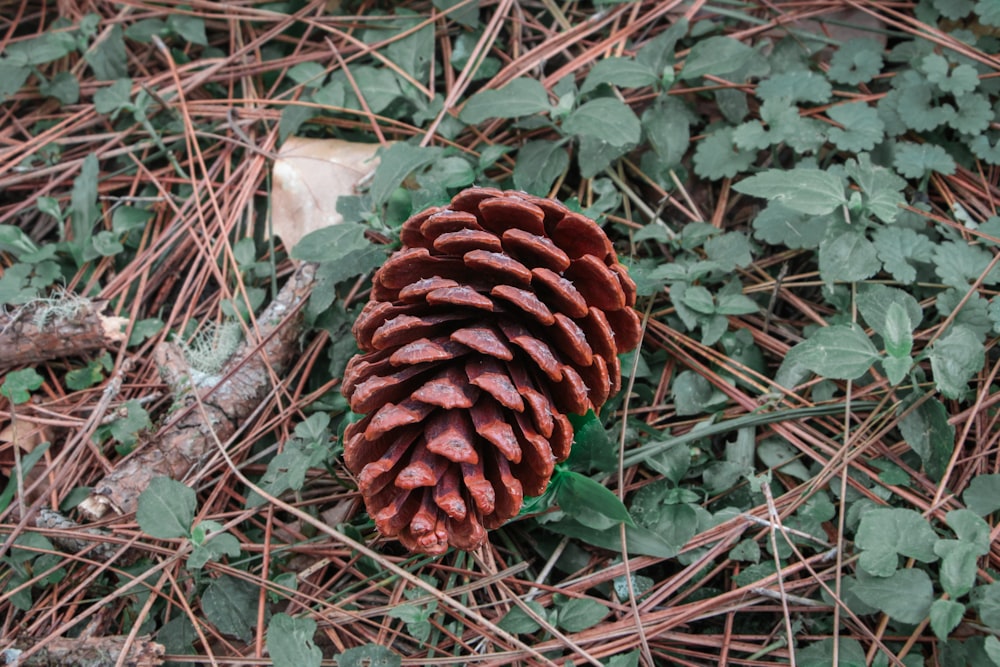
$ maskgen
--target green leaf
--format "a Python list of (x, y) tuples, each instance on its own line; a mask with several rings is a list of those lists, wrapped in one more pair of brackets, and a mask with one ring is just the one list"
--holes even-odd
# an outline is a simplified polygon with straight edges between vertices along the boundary
[(32, 67), (13, 63), (6, 59), (0, 59), (0, 104), (14, 95), (22, 88), (33, 71)]
[(850, 159), (845, 164), (845, 172), (860, 188), (864, 195), (864, 209), (886, 223), (893, 223), (899, 214), (901, 206), (906, 203), (903, 191), (907, 185), (906, 181), (887, 168), (871, 164), (871, 157), (866, 153), (860, 153), (856, 160)]
[(323, 81), (327, 74), (327, 69), (319, 63), (312, 61), (306, 61), (297, 64), (288, 69), (287, 76), (295, 82), (310, 87), (318, 87), (322, 85)]
[(322, 661), (322, 651), (313, 641), (317, 626), (315, 620), (307, 617), (295, 618), (284, 613), (278, 613), (273, 616), (268, 624), (266, 644), (269, 655), (275, 667), (319, 667)]
[(975, 476), (970, 482), (963, 494), (963, 500), (967, 507), (976, 514), (980, 516), (988, 515), (1000, 508), (1000, 474), (989, 474)]
[(920, 323), (923, 317), (922, 309), (918, 301), (909, 293), (900, 289), (881, 284), (863, 284), (858, 287), (856, 303), (859, 311), (866, 323), (879, 335), (886, 336), (888, 331), (887, 316), (889, 309), (895, 306), (901, 307), (910, 324), (914, 328)]
[(337, 667), (401, 667), (401, 657), (393, 652), (389, 648), (375, 644), (369, 644), (349, 649), (337, 656)]
[[(613, 552), (621, 553), (620, 524), (611, 526), (606, 529), (597, 529), (580, 523), (573, 519), (568, 518), (546, 524), (547, 528), (559, 534), (566, 535)], [(626, 526), (626, 539), (630, 556), (637, 555), (645, 555), (661, 558), (674, 558), (680, 549), (670, 544), (654, 531), (640, 527)]]
[(650, 85), (659, 80), (659, 75), (644, 64), (631, 58), (619, 57), (606, 57), (598, 62), (592, 67), (580, 89), (580, 94), (583, 95), (593, 90), (602, 84), (609, 84), (620, 87), (631, 88)]
[(690, 145), (690, 126), (694, 119), (690, 111), (682, 101), (672, 96), (661, 96), (642, 113), (641, 122), (644, 133), (653, 149), (660, 158), (660, 164), (665, 168), (672, 168), (680, 163)]
[(967, 64), (961, 64), (950, 70), (948, 60), (942, 55), (935, 53), (925, 55), (917, 68), (924, 72), (928, 81), (936, 85), (943, 92), (958, 96), (974, 91), (979, 86), (979, 78), (975, 68)]
[(723, 127), (704, 138), (697, 144), (694, 156), (695, 172), (701, 177), (715, 180), (723, 178), (732, 178), (737, 174), (748, 169), (756, 157), (756, 151), (742, 150), (737, 147), (734, 142), (734, 129), (730, 127)]
[(933, 171), (948, 175), (955, 174), (956, 165), (953, 159), (942, 146), (931, 144), (918, 144), (907, 142), (897, 142), (895, 150), (894, 163), (899, 173), (908, 178), (921, 178), (928, 173)]
[[(210, 561), (215, 562), (219, 561), (222, 556), (237, 557), (241, 552), (240, 541), (234, 536), (227, 533), (221, 533), (199, 544), (194, 545), (191, 553), (188, 557), (186, 565), (189, 571), (198, 570)], [(195, 527), (196, 532), (204, 523), (210, 522), (204, 522)]]
[(879, 355), (873, 344), (860, 328), (853, 325), (833, 325), (819, 330), (811, 337), (797, 345), (789, 352), (789, 356), (794, 355), (796, 361), (810, 370), (824, 377), (844, 380), (857, 379), (867, 372)]
[(969, 592), (975, 585), (978, 571), (977, 559), (987, 552), (978, 549), (975, 545), (957, 540), (940, 540), (936, 546), (936, 552), (940, 555), (942, 560), (939, 569), (941, 588), (954, 599), (960, 598)]
[(559, 607), (556, 618), (556, 622), (559, 627), (568, 632), (580, 632), (596, 625), (608, 615), (609, 611), (607, 607), (592, 599), (584, 598), (572, 598)]
[(677, 374), (671, 386), (671, 390), (675, 403), (675, 408), (678, 415), (686, 416), (698, 414), (709, 411), (718, 403), (720, 397), (709, 381), (699, 374), (692, 371), (685, 370)]
[(876, 109), (865, 102), (851, 102), (831, 107), (826, 111), (829, 118), (843, 127), (829, 129), (829, 138), (839, 149), (854, 152), (871, 150), (883, 140), (885, 126)]
[(765, 466), (800, 480), (808, 480), (812, 477), (800, 458), (798, 450), (792, 445), (780, 438), (774, 437), (765, 439), (758, 445), (756, 454)]
[(771, 202), (761, 211), (753, 221), (754, 237), (771, 245), (783, 245), (792, 249), (817, 249), (825, 236), (829, 221), (823, 216), (811, 216), (792, 210), (777, 202)]
[(775, 74), (759, 83), (756, 89), (757, 97), (765, 101), (785, 98), (792, 104), (799, 102), (809, 102), (819, 104), (825, 104), (832, 97), (832, 87), (826, 79), (817, 73), (807, 70), (796, 70)]
[(985, 131), (994, 117), (994, 113), (990, 101), (983, 95), (971, 93), (956, 98), (958, 109), (956, 116), (949, 121), (949, 125), (960, 132), (969, 135), (977, 135)]
[(896, 228), (885, 227), (877, 229), (873, 236), (873, 242), (879, 259), (883, 262), (885, 270), (889, 271), (898, 282), (905, 284), (911, 284), (917, 279), (917, 272), (913, 265), (914, 262), (928, 263), (932, 260), (935, 246), (928, 237), (908, 228)]
[(534, 195), (547, 196), (553, 185), (559, 177), (569, 166), (569, 156), (565, 149), (555, 142), (543, 140), (526, 142), (519, 150), (513, 173), (513, 180), (515, 188)]
[(990, 136), (984, 133), (974, 137), (969, 145), (977, 157), (989, 164), (996, 165), (1000, 164), (1000, 135), (992, 134), (996, 138), (991, 142)]
[(852, 86), (868, 82), (882, 71), (883, 63), (882, 53), (884, 47), (873, 38), (855, 38), (847, 41), (832, 55), (827, 76), (834, 81)]
[(97, 202), (98, 190), (99, 164), (95, 154), (89, 153), (83, 161), (80, 172), (74, 182), (71, 194), (70, 210), (72, 218), (74, 256), (78, 264), (82, 263), (85, 253), (84, 249), (90, 244), (93, 226), (100, 219), (100, 209)]
[(460, 120), (470, 124), (477, 124), (489, 118), (516, 118), (550, 110), (548, 94), (540, 82), (535, 79), (522, 77), (513, 80), (501, 89), (495, 90), (484, 90), (476, 93), (469, 98), (459, 115)]
[(30, 398), (31, 392), (41, 387), (45, 379), (32, 368), (27, 368), (20, 370), (8, 372), (0, 389), (0, 393), (8, 398), (16, 405), (26, 403)]
[[(521, 607), (517, 606), (511, 609), (497, 624), (501, 629), (513, 634), (529, 634), (539, 631), (541, 627), (537, 621), (526, 613)], [(541, 618), (546, 618), (546, 611), (538, 602), (531, 600), (524, 603)]]
[(84, 53), (84, 58), (88, 63), (97, 79), (108, 81), (124, 78), (128, 76), (127, 58), (128, 58), (121, 25), (113, 24), (109, 30), (101, 32), (97, 42)]
[(617, 495), (591, 478), (571, 470), (563, 470), (557, 476), (556, 496), (562, 510), (582, 523), (588, 526), (591, 513), (596, 513), (613, 521), (634, 525), (633, 521), (626, 508)]
[(797, 168), (789, 170), (772, 169), (756, 174), (737, 183), (732, 188), (738, 192), (776, 201), (793, 210), (812, 215), (822, 215), (831, 212), (847, 202), (842, 181), (839, 176), (829, 172), (810, 168)]
[(946, 285), (954, 286), (961, 291), (965, 291), (971, 283), (977, 281), (984, 273), (983, 284), (989, 285), (996, 284), (1000, 278), (1000, 271), (995, 267), (987, 273), (989, 267), (993, 259), (993, 254), (981, 246), (968, 244), (963, 242), (947, 241), (939, 243), (934, 247), (933, 258), (935, 265), (935, 271)]
[(985, 349), (977, 335), (965, 326), (955, 325), (946, 334), (932, 345), (929, 355), (933, 377), (937, 388), (945, 397), (956, 399), (962, 398), (968, 392), (968, 383), (977, 372), (981, 370), (985, 362)]
[[(796, 650), (796, 663), (798, 667), (829, 667), (834, 664), (834, 645), (832, 637), (811, 644), (803, 649)], [(864, 649), (858, 641), (853, 639), (842, 638), (837, 641), (837, 667), (867, 667), (868, 661)]]
[(244, 642), (253, 639), (253, 631), (257, 621), (257, 605), (259, 588), (251, 582), (225, 575), (211, 583), (202, 595), (201, 606), (206, 618), (223, 634), (237, 637)]
[(379, 207), (386, 203), (393, 192), (412, 172), (436, 160), (440, 155), (441, 149), (434, 147), (419, 147), (404, 143), (395, 143), (385, 150), (381, 152), (379, 165), (374, 174), (371, 189), (371, 194), (374, 206)]
[[(51, 80), (40, 83), (39, 88), (39, 92), (46, 96), (53, 97), (58, 100), (61, 104), (66, 105), (76, 104), (79, 100), (80, 92), (79, 82), (74, 74), (70, 72), (59, 72), (53, 76)], [(0, 101), (2, 101), (2, 92), (0, 92)]]
[(154, 538), (165, 539), (187, 536), (196, 510), (196, 495), (194, 490), (182, 483), (164, 476), (157, 476), (139, 496), (136, 517), (141, 530)]
[(8, 476), (7, 482), (0, 495), (0, 512), (5, 512), (20, 485), (28, 479), (28, 475), (37, 463), (48, 450), (50, 446), (50, 442), (44, 442), (22, 455), (19, 468), (13, 468)]
[(965, 611), (965, 605), (953, 600), (939, 599), (934, 601), (929, 610), (930, 624), (931, 628), (940, 641), (945, 641), (952, 630), (956, 628), (963, 618)]
[(170, 30), (190, 43), (202, 46), (207, 46), (208, 42), (205, 29), (204, 19), (198, 16), (191, 15), (175, 11), (167, 14), (166, 25)]
[(595, 470), (603, 472), (609, 472), (617, 468), (617, 459), (615, 452), (615, 448), (611, 442), (607, 431), (593, 410), (589, 410), (586, 414), (581, 416), (570, 413), (568, 417), (573, 427), (574, 437), (571, 452), (566, 462), (566, 466), (572, 470), (586, 473)]
[(866, 571), (877, 576), (887, 576), (896, 570), (896, 558), (897, 554), (927, 563), (939, 560), (934, 548), (937, 541), (937, 536), (927, 520), (916, 511), (900, 508), (877, 508), (863, 514), (856, 533), (855, 543), (858, 548), (863, 550), (858, 564)]
[(71, 34), (64, 32), (47, 32), (31, 38), (6, 44), (5, 53), (6, 60), (15, 65), (32, 66), (41, 65), (62, 58), (75, 50), (76, 42)]
[(388, 69), (364, 65), (353, 69), (352, 74), (360, 92), (371, 111), (377, 114), (384, 112), (392, 103), (404, 96), (397, 75)]
[(134, 445), (137, 440), (138, 433), (144, 430), (152, 428), (152, 423), (146, 411), (138, 399), (130, 399), (124, 404), (125, 416), (112, 421), (110, 427), (110, 434), (119, 442), (130, 447)]
[(820, 274), (824, 281), (830, 283), (838, 281), (853, 282), (864, 280), (876, 274), (881, 267), (876, 248), (864, 235), (852, 229), (848, 229), (842, 233), (826, 239), (821, 244), (819, 250), (819, 264)]
[(629, 107), (615, 98), (599, 98), (583, 104), (567, 117), (562, 126), (565, 132), (573, 135), (594, 137), (616, 147), (628, 146), (638, 143), (641, 135), (641, 126), (639, 120)]
[(921, 622), (927, 617), (934, 598), (933, 585), (927, 573), (922, 570), (912, 569), (901, 569), (886, 577), (874, 577), (864, 574), (863, 569), (858, 572), (858, 585), (852, 591), (864, 603), (881, 611), (895, 620), (903, 623), (914, 624)]
[(698, 40), (691, 49), (679, 77), (688, 80), (708, 75), (722, 76), (737, 71), (757, 53), (752, 48), (737, 40), (730, 37), (720, 36), (716, 36)]
[(993, 0), (979, 0), (976, 4), (975, 11), (979, 17), (980, 22), (985, 25), (1000, 26), (1000, 6)]
[(659, 77), (673, 77), (674, 53), (677, 41), (687, 34), (689, 26), (689, 21), (685, 16), (674, 22), (669, 28), (661, 32), (654, 38), (646, 41), (636, 54), (636, 61), (645, 65)]
[(898, 303), (892, 303), (886, 313), (885, 328), (883, 335), (887, 353), (891, 356), (909, 360), (913, 344), (913, 325), (905, 308)]
[(940, 402), (934, 399), (930, 399), (911, 412), (899, 422), (899, 428), (904, 440), (921, 458), (929, 476), (935, 480), (940, 480), (945, 471), (953, 451), (955, 442), (955, 427), (948, 422), (948, 412)]

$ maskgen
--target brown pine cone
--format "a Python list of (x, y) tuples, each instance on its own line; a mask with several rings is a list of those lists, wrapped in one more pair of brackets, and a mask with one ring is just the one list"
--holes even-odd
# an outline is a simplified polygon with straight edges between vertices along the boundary
[(428, 209), (404, 222), (401, 232), (402, 247), (375, 273), (371, 297), (352, 329), (362, 353), (349, 362), (341, 387), (354, 412), (368, 415), (349, 426), (345, 434), (345, 464), (356, 475), (368, 510), (379, 530), (413, 550), (439, 555), (451, 545), (469, 551), (484, 543), (487, 529), (494, 529), (518, 514), (524, 497), (544, 493), (556, 463), (568, 457), (574, 433), (566, 414), (596, 410), (621, 386), (618, 353), (635, 348), (641, 336), (640, 320), (634, 310), (635, 286), (618, 260), (606, 235), (596, 223), (550, 199), (486, 188), (471, 188), (457, 195), (448, 207)]

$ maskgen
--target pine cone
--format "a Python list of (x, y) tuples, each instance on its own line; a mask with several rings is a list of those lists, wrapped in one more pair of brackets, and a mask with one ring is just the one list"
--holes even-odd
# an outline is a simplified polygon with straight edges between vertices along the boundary
[(618, 353), (632, 349), (640, 342), (640, 321), (634, 310), (635, 286), (616, 256), (608, 239), (598, 224), (552, 200), (486, 188), (471, 188), (457, 195), (448, 207), (428, 209), (404, 222), (401, 232), (402, 247), (374, 275), (371, 297), (352, 329), (362, 353), (349, 362), (341, 387), (354, 412), (368, 415), (349, 426), (345, 434), (345, 464), (357, 477), (368, 510), (382, 534), (399, 539), (408, 549), (437, 555), (451, 546), (471, 551), (485, 542), (486, 530), (500, 526), (520, 511), (523, 497), (544, 493), (556, 463), (568, 457), (574, 433), (566, 414), (597, 410), (621, 386)]

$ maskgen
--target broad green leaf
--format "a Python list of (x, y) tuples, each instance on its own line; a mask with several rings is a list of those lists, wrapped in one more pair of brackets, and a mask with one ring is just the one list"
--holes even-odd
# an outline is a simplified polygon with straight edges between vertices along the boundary
[(599, 61), (592, 67), (580, 89), (580, 95), (588, 93), (603, 83), (626, 88), (647, 86), (659, 80), (659, 75), (644, 64), (631, 58), (619, 57), (607, 57)]
[[(740, 232), (727, 232), (708, 239), (703, 246), (707, 259), (718, 265), (721, 270), (730, 272), (738, 268), (749, 266), (753, 261), (751, 244), (748, 238)], [(739, 281), (733, 281), (737, 288), (737, 292), (742, 292)]]
[(374, 644), (368, 644), (356, 648), (348, 649), (337, 656), (337, 667), (401, 667), (401, 657), (385, 646)]
[(963, 618), (966, 609), (964, 604), (951, 600), (939, 599), (934, 601), (929, 611), (930, 623), (931, 628), (940, 641), (945, 641), (952, 630), (956, 628)]
[(322, 85), (323, 81), (327, 74), (327, 69), (322, 65), (314, 61), (306, 61), (297, 64), (288, 69), (287, 76), (297, 83), (310, 87), (318, 87)]
[(976, 513), (967, 509), (950, 510), (946, 515), (945, 520), (949, 527), (953, 530), (960, 541), (974, 546), (980, 555), (984, 555), (989, 552), (991, 537), (991, 527)]
[(892, 303), (886, 312), (885, 325), (883, 336), (887, 353), (892, 356), (903, 359), (909, 359), (913, 344), (913, 330), (914, 326), (904, 306), (898, 303)]
[(375, 206), (380, 207), (387, 202), (393, 192), (412, 172), (436, 160), (440, 155), (441, 149), (434, 147), (419, 147), (404, 143), (395, 143), (381, 153), (380, 158), (380, 163), (374, 174), (371, 189), (371, 195)]
[[(405, 72), (418, 81), (427, 83), (431, 64), (434, 58), (434, 25), (428, 21), (420, 29), (412, 30), (423, 22), (424, 17), (414, 14), (408, 18), (400, 16), (402, 9), (398, 9), (397, 14), (402, 20), (394, 21), (393, 29), (379, 32), (400, 34), (404, 32), (411, 31), (406, 37), (394, 39), (385, 47), (383, 53)], [(388, 34), (384, 36), (396, 36)]]
[(776, 201), (793, 210), (812, 215), (822, 215), (833, 211), (847, 202), (843, 184), (840, 177), (833, 173), (811, 168), (797, 168), (789, 170), (772, 169), (756, 174), (737, 183), (733, 187), (737, 192)]
[(313, 641), (317, 626), (315, 620), (309, 617), (295, 618), (284, 613), (278, 613), (273, 616), (268, 624), (266, 644), (269, 655), (275, 667), (318, 667), (322, 660), (322, 651)]
[(152, 423), (148, 414), (139, 400), (130, 398), (124, 405), (124, 416), (119, 417), (112, 421), (110, 427), (110, 434), (119, 442), (130, 447), (136, 443), (139, 432), (152, 428)]
[(514, 186), (518, 189), (539, 196), (547, 196), (553, 185), (559, 177), (569, 166), (569, 157), (565, 149), (555, 142), (543, 140), (526, 142), (519, 150), (513, 173)]
[(839, 149), (854, 152), (871, 150), (883, 140), (885, 127), (876, 110), (865, 102), (851, 102), (831, 107), (827, 112), (830, 119), (842, 126), (830, 129), (829, 138)]
[(985, 364), (985, 349), (977, 335), (965, 326), (955, 325), (947, 333), (933, 344), (929, 353), (933, 377), (938, 390), (946, 397), (956, 399), (963, 397), (968, 392), (968, 384), (972, 378)]
[(991, 165), (1000, 165), (1000, 135), (995, 133), (991, 135), (984, 133), (973, 138), (969, 146), (978, 158)]
[(1000, 6), (993, 0), (979, 0), (976, 4), (975, 11), (979, 17), (980, 22), (985, 25), (996, 26), (1000, 26)]
[(931, 263), (935, 247), (928, 237), (912, 229), (892, 227), (882, 227), (873, 234), (873, 242), (879, 258), (883, 263), (885, 269), (891, 273), (896, 280), (904, 284), (913, 283), (917, 277), (917, 272), (912, 263)]
[(980, 617), (985, 624), (994, 630), (1000, 630), (1000, 582), (995, 582), (990, 584), (976, 587), (971, 593), (971, 597), (974, 605), (979, 612)]
[(978, 570), (977, 560), (986, 553), (973, 544), (957, 540), (939, 540), (934, 551), (941, 556), (941, 563), (939, 567), (940, 584), (942, 588), (952, 599), (957, 599), (965, 595), (972, 589), (976, 582)]
[(584, 104), (571, 113), (562, 124), (563, 130), (567, 133), (579, 136), (589, 136), (617, 147), (629, 146), (638, 143), (641, 135), (641, 123), (629, 106), (614, 98), (599, 98)]
[(139, 496), (136, 517), (141, 530), (154, 538), (165, 539), (188, 536), (196, 508), (197, 501), (195, 491), (183, 483), (164, 476), (154, 478)]
[(564, 470), (558, 476), (556, 483), (556, 496), (562, 510), (582, 523), (589, 525), (591, 515), (595, 513), (616, 522), (623, 522), (629, 525), (635, 525), (626, 508), (617, 495), (591, 478), (571, 470)]
[[(546, 527), (553, 531), (617, 553), (621, 553), (620, 524), (613, 524), (605, 529), (595, 529), (580, 523), (573, 519), (567, 518), (555, 522), (547, 523)], [(626, 525), (626, 539), (630, 556), (639, 555), (646, 555), (661, 558), (674, 558), (680, 549), (665, 541), (659, 534), (652, 530)]]
[[(70, 72), (59, 72), (53, 76), (51, 80), (39, 83), (39, 92), (43, 95), (56, 98), (61, 104), (66, 105), (75, 104), (79, 101), (80, 93), (80, 87), (79, 82), (74, 74)], [(0, 101), (2, 101), (2, 92), (0, 92)]]
[(548, 93), (538, 80), (530, 78), (517, 78), (499, 90), (484, 90), (476, 93), (469, 98), (459, 115), (462, 121), (471, 124), (477, 124), (489, 118), (516, 118), (550, 110)]
[(694, 157), (695, 171), (701, 177), (715, 180), (723, 178), (731, 178), (743, 171), (747, 170), (756, 158), (756, 151), (739, 149), (734, 142), (734, 129), (730, 127), (723, 127), (708, 135), (697, 144)]
[(874, 244), (866, 238), (864, 234), (852, 229), (848, 229), (823, 240), (819, 249), (819, 264), (820, 274), (824, 281), (830, 283), (839, 281), (846, 282), (856, 282), (864, 280), (876, 274), (882, 268)]
[(572, 598), (559, 607), (556, 618), (556, 622), (559, 627), (568, 632), (580, 632), (596, 625), (608, 615), (609, 611), (607, 607), (592, 599), (584, 598)]
[(944, 406), (935, 399), (930, 399), (911, 412), (899, 422), (899, 428), (904, 440), (920, 457), (929, 476), (938, 481), (944, 473), (953, 451), (955, 442), (955, 427), (948, 422), (948, 413)]
[(4, 53), (6, 60), (15, 65), (32, 66), (41, 65), (62, 58), (75, 50), (76, 44), (74, 37), (66, 32), (46, 32), (34, 37), (6, 43)]
[(709, 411), (718, 403), (721, 397), (709, 381), (700, 374), (686, 370), (676, 375), (671, 386), (671, 392), (674, 399), (676, 411), (678, 415), (686, 416), (700, 414)]
[(982, 283), (988, 285), (996, 284), (1000, 279), (1000, 270), (996, 267), (987, 272), (993, 259), (993, 253), (981, 246), (968, 244), (963, 242), (946, 241), (936, 244), (933, 250), (933, 259), (935, 266), (935, 271), (945, 284), (955, 287), (964, 292), (970, 284), (983, 276)]
[[(796, 663), (798, 667), (829, 667), (834, 664), (834, 646), (832, 637), (811, 644), (805, 648), (796, 650)], [(837, 645), (838, 667), (867, 667), (868, 663), (865, 650), (857, 640), (846, 638), (839, 638)]]
[(916, 624), (927, 618), (934, 598), (933, 585), (928, 574), (924, 570), (912, 569), (901, 569), (886, 577), (874, 577), (864, 574), (863, 569), (858, 572), (858, 585), (853, 590), (854, 594), (865, 603), (881, 611), (897, 621), (910, 624)]
[(296, 134), (302, 125), (316, 116), (319, 112), (314, 108), (293, 103), (284, 107), (281, 112), (279, 119), (278, 128), (279, 140), (283, 142), (290, 136)]
[(798, 344), (790, 351), (789, 356), (794, 355), (797, 362), (817, 374), (827, 378), (844, 380), (857, 379), (867, 372), (879, 355), (873, 344), (859, 327), (845, 325), (833, 325), (819, 330), (810, 338)]
[(765, 466), (800, 480), (808, 480), (812, 477), (800, 456), (800, 452), (793, 446), (780, 438), (772, 437), (761, 441), (757, 447), (757, 455)]
[(917, 68), (924, 73), (928, 81), (934, 84), (943, 92), (957, 96), (972, 92), (979, 86), (979, 78), (975, 68), (967, 64), (960, 64), (952, 69), (947, 59), (943, 55), (932, 53), (924, 56)]
[(608, 472), (615, 470), (617, 465), (616, 448), (611, 442), (607, 431), (593, 410), (589, 410), (585, 415), (581, 416), (570, 413), (568, 417), (573, 427), (574, 437), (571, 452), (566, 462), (566, 466), (572, 470), (587, 473), (593, 470)]
[(858, 310), (865, 321), (878, 335), (887, 336), (888, 326), (888, 311), (895, 306), (901, 307), (912, 329), (919, 325), (923, 317), (922, 309), (918, 301), (909, 293), (900, 289), (881, 284), (863, 284), (858, 287), (856, 303)]
[(365, 65), (356, 67), (351, 71), (360, 92), (371, 111), (376, 114), (382, 113), (394, 102), (403, 96), (397, 75), (387, 68), (379, 68)]
[(109, 30), (101, 32), (96, 43), (84, 53), (84, 58), (90, 66), (95, 76), (99, 80), (109, 81), (128, 77), (128, 57), (122, 29), (120, 24), (113, 24)]
[(757, 216), (753, 221), (754, 237), (771, 245), (783, 245), (791, 249), (813, 249), (818, 248), (826, 233), (828, 226), (827, 216), (812, 216), (792, 210), (777, 202), (770, 202)]
[[(938, 538), (927, 520), (916, 511), (900, 508), (878, 508), (863, 514), (855, 536), (855, 545), (863, 551), (859, 563), (863, 569), (878, 576), (886, 576), (896, 570), (896, 554), (924, 562), (933, 562), (939, 559), (933, 548)], [(885, 554), (891, 554), (891, 567), (886, 570), (880, 566), (886, 562)]]
[(688, 33), (689, 21), (685, 16), (679, 20), (675, 20), (669, 28), (661, 32), (655, 37), (645, 42), (636, 55), (636, 61), (645, 65), (659, 77), (673, 77), (674, 53), (677, 41)]
[(223, 634), (236, 637), (245, 642), (253, 638), (253, 630), (257, 622), (257, 604), (259, 588), (251, 582), (225, 575), (211, 582), (201, 597), (201, 606), (206, 618)]
[(955, 116), (948, 121), (950, 126), (962, 133), (969, 135), (978, 135), (987, 130), (994, 117), (994, 113), (990, 100), (983, 95), (975, 93), (970, 93), (956, 98), (957, 112)]
[(722, 76), (739, 70), (756, 53), (753, 49), (745, 44), (730, 37), (716, 36), (701, 39), (694, 44), (690, 51), (680, 74), (680, 78), (688, 80), (708, 75)]
[(977, 515), (984, 516), (990, 514), (1000, 508), (1000, 474), (984, 474), (972, 478), (962, 497), (967, 507)]
[(828, 81), (818, 73), (807, 70), (796, 70), (775, 74), (759, 83), (756, 89), (756, 96), (764, 101), (785, 98), (791, 104), (799, 102), (809, 102), (817, 104), (826, 104), (832, 95), (832, 87)]
[(909, 142), (898, 142), (895, 147), (894, 164), (898, 172), (907, 178), (921, 178), (928, 173), (933, 171), (947, 175), (955, 174), (956, 165), (954, 160), (943, 147), (935, 144), (917, 144)]
[(195, 16), (178, 12), (171, 12), (167, 14), (166, 25), (173, 32), (185, 40), (193, 44), (201, 46), (207, 46), (208, 42), (205, 29), (204, 19), (199, 16)]
[(882, 71), (883, 61), (882, 53), (884, 48), (877, 40), (870, 38), (855, 38), (847, 41), (837, 50), (832, 55), (827, 76), (833, 81), (853, 86), (869, 81)]
[(0, 104), (14, 95), (22, 88), (33, 71), (32, 67), (25, 65), (16, 64), (6, 59), (0, 59)]
[(670, 168), (679, 164), (690, 146), (690, 126), (695, 119), (690, 111), (682, 101), (672, 96), (661, 96), (642, 113), (641, 122), (644, 133), (653, 149), (660, 158), (660, 164), (665, 168)]
[[(186, 565), (189, 571), (198, 570), (210, 561), (215, 562), (219, 561), (223, 555), (234, 558), (240, 555), (241, 549), (239, 540), (234, 536), (228, 533), (220, 533), (201, 543), (194, 544), (191, 554), (188, 556)], [(199, 524), (195, 529), (197, 531), (203, 524)]]
[[(497, 623), (498, 627), (512, 634), (531, 634), (542, 628), (537, 621), (526, 613), (521, 607), (515, 606)], [(541, 618), (547, 618), (546, 610), (537, 602), (532, 600), (525, 603), (534, 612)]]
[(872, 164), (870, 156), (866, 153), (860, 153), (856, 159), (849, 159), (845, 164), (845, 172), (860, 188), (864, 195), (863, 201), (865, 211), (886, 223), (894, 223), (900, 212), (900, 207), (906, 203), (903, 192), (907, 185), (906, 181), (887, 168)]
[(27, 368), (19, 370), (8, 372), (0, 388), (0, 393), (8, 398), (16, 405), (26, 403), (30, 398), (31, 392), (41, 387), (45, 379), (32, 368)]

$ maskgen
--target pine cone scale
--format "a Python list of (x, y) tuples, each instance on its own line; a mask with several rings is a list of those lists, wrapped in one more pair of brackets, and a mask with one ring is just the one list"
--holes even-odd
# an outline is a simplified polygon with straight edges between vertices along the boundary
[(438, 554), (450, 547), (476, 549), (486, 538), (486, 532), (517, 516), (525, 496), (544, 492), (557, 462), (569, 456), (573, 430), (566, 415), (598, 408), (620, 385), (618, 354), (637, 344), (641, 333), (634, 310), (635, 288), (600, 226), (552, 200), (476, 187), (456, 196), (448, 207), (432, 208), (407, 220), (399, 235), (405, 247), (393, 255), (374, 276), (370, 299), (353, 328), (362, 353), (348, 363), (342, 389), (354, 411), (368, 414), (345, 430), (345, 464), (358, 476), (359, 488), (378, 530), (414, 550)]

